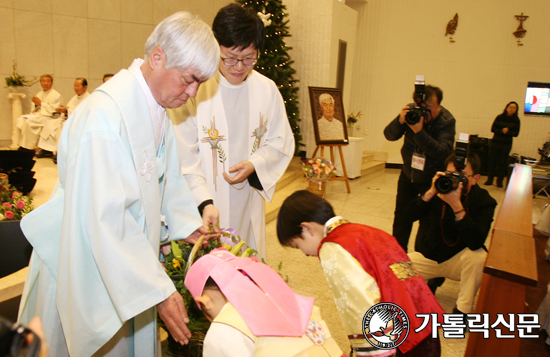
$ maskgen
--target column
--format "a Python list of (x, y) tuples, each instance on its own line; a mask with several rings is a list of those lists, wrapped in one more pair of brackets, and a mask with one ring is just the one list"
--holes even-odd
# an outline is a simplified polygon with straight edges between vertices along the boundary
[(12, 143), (9, 148), (16, 149), (17, 149), (17, 147), (13, 147), (14, 145), (15, 134), (16, 124), (16, 120), (23, 114), (22, 111), (22, 104), (21, 100), (25, 98), (26, 98), (26, 94), (22, 93), (9, 93), (7, 97), (12, 100)]

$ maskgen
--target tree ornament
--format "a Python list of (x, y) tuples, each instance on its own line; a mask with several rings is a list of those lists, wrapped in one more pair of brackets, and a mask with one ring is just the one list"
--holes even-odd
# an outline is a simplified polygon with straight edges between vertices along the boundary
[(258, 12), (257, 15), (259, 16), (263, 23), (265, 27), (270, 26), (272, 21), (269, 19), (271, 16), (271, 14), (265, 14), (265, 10), (264, 8), (263, 12)]

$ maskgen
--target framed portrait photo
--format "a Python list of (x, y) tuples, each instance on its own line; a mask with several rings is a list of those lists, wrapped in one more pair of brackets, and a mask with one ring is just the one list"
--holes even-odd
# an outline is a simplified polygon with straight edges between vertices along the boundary
[(337, 88), (313, 87), (308, 87), (311, 106), (316, 141), (316, 145), (344, 144), (348, 144), (348, 136), (342, 97), (342, 90)]

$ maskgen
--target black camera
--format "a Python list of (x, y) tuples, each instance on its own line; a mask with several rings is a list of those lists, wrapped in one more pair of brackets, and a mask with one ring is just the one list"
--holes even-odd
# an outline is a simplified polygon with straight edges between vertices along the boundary
[(456, 169), (456, 172), (448, 172), (444, 175), (440, 176), (435, 182), (436, 191), (441, 194), (446, 194), (456, 190), (461, 182), (463, 183), (463, 189), (462, 196), (466, 193), (468, 183), (468, 179), (466, 174), (461, 171), (466, 167), (469, 148), (469, 135), (467, 134), (461, 133), (456, 143), (454, 152), (455, 156), (454, 165)]
[(414, 103), (409, 105), (411, 109), (405, 116), (405, 120), (409, 125), (413, 125), (418, 123), (422, 117), (427, 118), (428, 111), (425, 106), (425, 102), (426, 88), (423, 75), (417, 75), (415, 83), (415, 91), (413, 95)]
[[(19, 324), (14, 324), (0, 316), (0, 357), (17, 357), (21, 356), (30, 357), (39, 356), (41, 345), (40, 338), (30, 330)], [(33, 335), (32, 344), (27, 343), (26, 335)]]
[(461, 181), (463, 184), (463, 188), (467, 187), (468, 181), (467, 176), (462, 172), (458, 172), (447, 173), (441, 176), (436, 180), (435, 185), (436, 191), (441, 194), (446, 194), (451, 192), (457, 189)]

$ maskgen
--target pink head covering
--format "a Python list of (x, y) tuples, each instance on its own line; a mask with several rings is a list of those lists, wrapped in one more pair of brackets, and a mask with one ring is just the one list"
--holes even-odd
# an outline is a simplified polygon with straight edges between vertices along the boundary
[(238, 257), (225, 250), (216, 250), (200, 258), (192, 265), (187, 274), (184, 283), (194, 298), (201, 296), (207, 279), (211, 277), (228, 300), (237, 310), (255, 336), (300, 336), (304, 334), (310, 318), (313, 307), (314, 299), (296, 294), (276, 272), (265, 264), (249, 258)]

